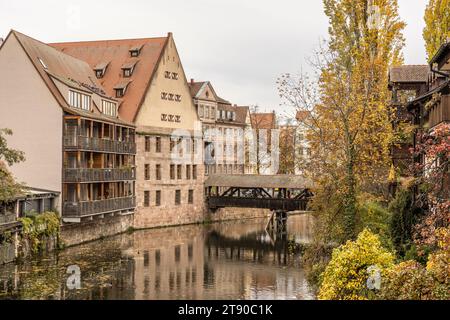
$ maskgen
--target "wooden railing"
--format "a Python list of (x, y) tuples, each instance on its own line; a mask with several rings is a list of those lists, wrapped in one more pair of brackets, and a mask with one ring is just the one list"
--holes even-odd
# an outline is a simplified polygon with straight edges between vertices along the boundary
[(113, 212), (135, 208), (135, 197), (125, 197), (121, 198), (116, 198), (101, 200), (93, 201), (71, 202), (65, 202), (63, 209), (63, 217), (80, 217)]
[(110, 152), (119, 153), (136, 154), (136, 146), (134, 142), (129, 142), (110, 140), (98, 138), (88, 137), (82, 136), (66, 135), (64, 138), (64, 146), (67, 148), (74, 148), (91, 151)]
[(5, 224), (13, 223), (16, 222), (16, 215), (14, 214), (0, 214), (0, 225)]
[(64, 182), (70, 182), (74, 183), (81, 182), (94, 182), (111, 181), (134, 180), (136, 179), (135, 172), (135, 168), (106, 168), (102, 169), (98, 168), (65, 168), (64, 171)]
[(442, 122), (446, 121), (450, 121), (450, 95), (445, 95), (441, 97), (440, 103), (437, 104), (429, 110), (428, 116), (429, 122), (429, 128), (432, 128)]

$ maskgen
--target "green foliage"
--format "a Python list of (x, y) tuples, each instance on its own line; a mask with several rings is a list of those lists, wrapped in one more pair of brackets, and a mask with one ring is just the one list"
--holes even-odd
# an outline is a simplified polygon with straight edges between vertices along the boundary
[(7, 145), (6, 137), (5, 136), (13, 134), (12, 130), (8, 129), (0, 129), (0, 163), (3, 159), (10, 166), (16, 163), (20, 162), (25, 161), (25, 157), (23, 152), (21, 151), (9, 148)]
[(31, 249), (33, 253), (39, 252), (42, 248), (44, 239), (50, 237), (58, 237), (60, 229), (60, 222), (58, 214), (53, 212), (46, 212), (34, 215), (30, 215), (17, 220), (22, 223), (22, 237), (30, 242)]
[(414, 226), (418, 221), (421, 215), (422, 215), (420, 209), (414, 207), (412, 195), (412, 191), (408, 189), (398, 189), (396, 196), (389, 205), (389, 210), (392, 214), (390, 222), (390, 232), (393, 244), (396, 251), (399, 256), (403, 257), (410, 247), (413, 241), (413, 230)]
[(6, 137), (4, 137), (8, 135), (12, 135), (12, 131), (9, 129), (0, 129), (0, 202), (10, 200), (17, 196), (22, 190), (22, 186), (16, 182), (4, 162), (10, 166), (16, 163), (21, 162), (25, 160), (24, 153), (21, 151), (13, 149), (8, 147)]
[(359, 216), (358, 232), (360, 232), (366, 228), (377, 235), (378, 235), (382, 244), (385, 248), (393, 249), (393, 247), (390, 235), (390, 226), (389, 222), (391, 218), (391, 214), (384, 206), (379, 203), (372, 201), (368, 201), (359, 206), (358, 212)]
[(360, 233), (355, 241), (349, 241), (345, 244), (333, 250), (332, 258), (322, 275), (323, 279), (317, 298), (327, 300), (363, 300), (371, 298), (375, 294), (367, 288), (367, 282), (369, 275), (368, 268), (375, 265), (382, 272), (393, 264), (394, 256), (387, 250), (383, 248), (378, 236), (366, 229)]

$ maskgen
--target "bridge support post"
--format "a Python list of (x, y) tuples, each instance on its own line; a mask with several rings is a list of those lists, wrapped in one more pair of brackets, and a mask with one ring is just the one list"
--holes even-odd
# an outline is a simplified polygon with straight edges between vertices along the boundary
[(288, 219), (287, 211), (283, 210), (273, 210), (270, 218), (267, 224), (266, 229), (271, 235), (275, 235), (278, 237), (276, 238), (281, 237), (281, 239), (285, 238), (287, 234), (287, 217)]

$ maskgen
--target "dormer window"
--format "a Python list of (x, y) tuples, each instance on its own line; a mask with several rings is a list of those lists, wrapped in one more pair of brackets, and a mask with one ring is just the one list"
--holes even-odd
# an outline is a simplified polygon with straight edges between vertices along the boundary
[(102, 100), (102, 113), (110, 116), (115, 117), (117, 116), (117, 107), (116, 103), (106, 100)]
[(122, 88), (118, 88), (120, 89), (115, 89), (117, 99), (118, 98), (123, 97), (125, 93), (125, 90)]
[(131, 77), (135, 68), (137, 61), (131, 61), (133, 62), (128, 62), (123, 65), (122, 65), (121, 69), (123, 70), (123, 77)]
[(105, 62), (99, 62), (94, 68), (95, 73), (97, 78), (103, 78), (104, 74), (105, 76), (106, 69), (109, 63)]
[(130, 57), (137, 57), (141, 54), (140, 53), (142, 46), (136, 46), (131, 48), (130, 47), (129, 53), (130, 51)]
[(92, 110), (91, 109), (91, 96), (75, 91), (69, 90), (69, 104), (71, 107), (78, 108), (88, 111)]
[(117, 98), (120, 98), (124, 96), (126, 92), (127, 88), (131, 81), (129, 80), (123, 80), (114, 86), (114, 88), (116, 95)]

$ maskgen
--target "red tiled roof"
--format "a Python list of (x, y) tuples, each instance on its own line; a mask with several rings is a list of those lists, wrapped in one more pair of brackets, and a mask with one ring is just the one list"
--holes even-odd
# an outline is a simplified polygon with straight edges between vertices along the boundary
[(190, 82), (188, 83), (191, 95), (193, 98), (196, 97), (198, 93), (205, 83), (205, 81), (201, 82)]
[(273, 113), (252, 113), (251, 116), (251, 120), (252, 128), (257, 129), (275, 129), (276, 127), (275, 117), (275, 113), (271, 112)]
[[(53, 47), (67, 54), (87, 62), (90, 66), (92, 70), (101, 63), (109, 63), (103, 78), (98, 79), (101, 84), (109, 95), (114, 96), (114, 88), (124, 80), (123, 75), (122, 68), (132, 62), (137, 63), (131, 77), (125, 79), (132, 80), (127, 89), (125, 96), (118, 100), (122, 102), (119, 109), (119, 115), (124, 119), (133, 123), (137, 115), (164, 48), (168, 41), (169, 37), (159, 37), (157, 38), (127, 39), (119, 40), (86, 41), (80, 42), (55, 43), (49, 44)], [(129, 50), (135, 48), (141, 48), (138, 57), (131, 58)]]
[(296, 120), (298, 121), (302, 121), (306, 119), (308, 117), (309, 113), (308, 111), (300, 110), (298, 112), (297, 110), (296, 116)]
[(99, 111), (96, 113), (70, 107), (56, 85), (54, 81), (60, 81), (71, 87), (78, 89), (96, 93), (105, 96), (104, 89), (95, 76), (94, 71), (86, 62), (65, 54), (44, 43), (30, 37), (12, 29), (8, 37), (14, 36), (20, 44), (44, 82), (58, 103), (66, 112), (100, 120), (116, 122), (123, 124), (126, 123), (120, 119), (111, 117), (101, 114)]

